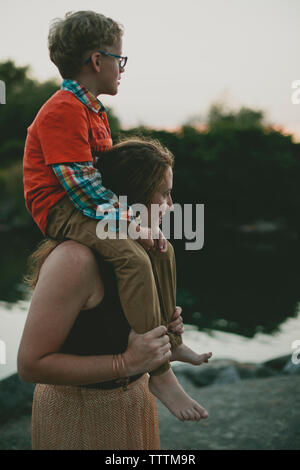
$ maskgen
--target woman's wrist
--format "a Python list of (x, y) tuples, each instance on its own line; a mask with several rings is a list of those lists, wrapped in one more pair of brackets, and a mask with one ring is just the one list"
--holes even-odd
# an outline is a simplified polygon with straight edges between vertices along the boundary
[(112, 369), (114, 374), (117, 374), (118, 378), (125, 378), (129, 376), (127, 365), (124, 354), (114, 354), (112, 357)]

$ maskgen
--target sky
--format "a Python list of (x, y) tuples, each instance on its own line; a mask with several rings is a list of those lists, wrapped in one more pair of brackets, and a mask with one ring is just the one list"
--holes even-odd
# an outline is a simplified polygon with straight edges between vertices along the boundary
[(128, 63), (122, 77), (118, 95), (100, 97), (102, 102), (113, 109), (124, 128), (139, 125), (171, 129), (189, 121), (203, 122), (212, 103), (222, 102), (230, 109), (237, 109), (242, 106), (264, 110), (267, 123), (278, 126), (295, 135), (295, 140), (300, 140), (300, 104), (292, 104), (292, 82), (300, 79), (300, 0), (150, 0), (87, 0), (83, 1), (73, 0), (0, 0), (0, 62), (11, 59), (19, 66), (30, 65), (32, 76), (42, 81), (51, 78), (61, 79), (55, 65), (50, 61), (47, 46), (47, 37), (50, 23), (54, 18), (63, 17), (67, 11), (94, 10), (118, 21), (124, 25), (123, 54), (128, 56)]

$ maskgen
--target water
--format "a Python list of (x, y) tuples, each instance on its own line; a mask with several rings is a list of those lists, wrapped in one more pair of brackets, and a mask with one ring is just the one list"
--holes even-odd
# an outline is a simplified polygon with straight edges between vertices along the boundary
[[(237, 232), (209, 232), (207, 222), (205, 247), (197, 252), (185, 251), (177, 240), (175, 244), (177, 275), (177, 304), (183, 307), (183, 316), (185, 324), (184, 342), (199, 353), (212, 351), (215, 359), (228, 358), (243, 362), (262, 362), (278, 356), (292, 354), (292, 342), (300, 339), (300, 270), (299, 261), (300, 249), (297, 237), (268, 235), (233, 235)], [(41, 238), (39, 232), (29, 228), (0, 233), (0, 379), (16, 372), (17, 353), (29, 306), (29, 294), (24, 287), (22, 276), (25, 271), (27, 258)], [(3, 344), (6, 350), (6, 365), (2, 363)]]
[[(297, 315), (293, 318), (289, 318), (281, 325), (276, 333), (270, 334), (257, 333), (254, 337), (249, 338), (236, 334), (210, 329), (205, 329), (199, 332), (196, 326), (185, 324), (185, 331), (183, 337), (185, 343), (197, 352), (213, 352), (213, 359), (232, 359), (241, 362), (250, 362), (259, 363), (279, 356), (292, 354), (292, 343), (296, 340), (300, 340), (300, 302), (297, 309)], [(30, 301), (19, 301), (12, 304), (0, 302), (0, 340), (4, 341), (6, 348), (6, 364), (2, 364), (0, 359), (0, 380), (18, 371), (17, 370), (17, 354), (30, 303)], [(173, 362), (175, 367), (181, 363)]]

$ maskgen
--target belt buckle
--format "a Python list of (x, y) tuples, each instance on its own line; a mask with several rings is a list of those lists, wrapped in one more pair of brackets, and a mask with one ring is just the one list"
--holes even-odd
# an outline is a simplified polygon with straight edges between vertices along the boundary
[(116, 383), (120, 383), (121, 386), (123, 391), (127, 391), (128, 390), (128, 386), (130, 379), (131, 378), (128, 377), (124, 378), (116, 379)]

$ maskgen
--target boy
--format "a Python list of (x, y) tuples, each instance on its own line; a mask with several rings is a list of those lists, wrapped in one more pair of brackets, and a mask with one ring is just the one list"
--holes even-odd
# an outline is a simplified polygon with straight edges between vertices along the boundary
[[(127, 58), (122, 56), (122, 27), (112, 19), (90, 11), (82, 11), (66, 15), (65, 20), (57, 20), (50, 29), (48, 41), (51, 60), (55, 63), (64, 79), (61, 90), (56, 93), (44, 104), (33, 123), (28, 129), (24, 157), (24, 185), (26, 205), (43, 234), (59, 240), (72, 239), (82, 243), (97, 251), (105, 260), (113, 264), (116, 275), (121, 303), (129, 325), (138, 333), (144, 333), (162, 323), (159, 299), (151, 264), (147, 251), (154, 246), (150, 230), (137, 224), (128, 206), (124, 216), (140, 235), (140, 239), (99, 239), (96, 234), (97, 223), (105, 218), (119, 220), (121, 210), (117, 198), (110, 190), (103, 187), (101, 175), (94, 166), (100, 153), (113, 147), (104, 105), (95, 97), (101, 94), (116, 95)], [(170, 368), (171, 363), (167, 362), (157, 370), (151, 371), (149, 385), (152, 392), (180, 419), (199, 419), (207, 416), (207, 412), (183, 391)], [(176, 353), (176, 359), (188, 362), (207, 362), (209, 355), (197, 355), (184, 346), (180, 335), (168, 333), (171, 344)], [(166, 317), (170, 318), (174, 314), (176, 298), (165, 302)], [(126, 368), (121, 355), (115, 367), (119, 367), (121, 377), (126, 377)], [(162, 252), (167, 252), (164, 237), (160, 232), (159, 243)], [(76, 224), (73, 216), (76, 212)], [(143, 275), (143, 283), (139, 280)]]

